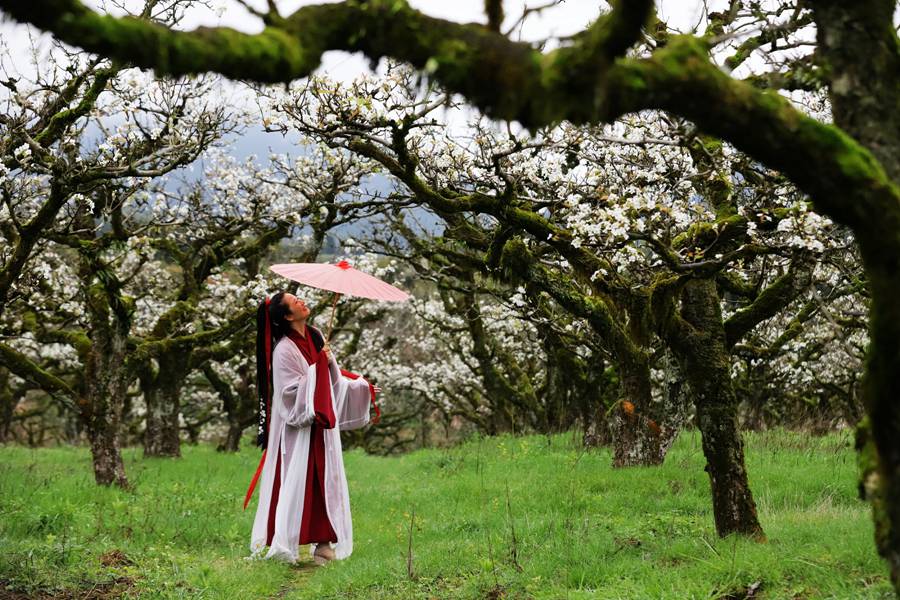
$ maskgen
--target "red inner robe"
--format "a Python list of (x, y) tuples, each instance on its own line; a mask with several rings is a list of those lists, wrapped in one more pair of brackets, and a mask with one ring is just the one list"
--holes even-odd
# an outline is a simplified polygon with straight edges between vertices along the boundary
[[(292, 329), (287, 335), (293, 341), (309, 364), (310, 368), (316, 368), (316, 388), (314, 392), (314, 404), (315, 420), (311, 427), (303, 511), (299, 536), (299, 545), (326, 542), (337, 542), (337, 537), (327, 516), (324, 493), (325, 487), (325, 450), (324, 429), (334, 428), (336, 419), (334, 414), (328, 372), (328, 359), (324, 352), (317, 351), (308, 329), (306, 335), (302, 336)], [(275, 516), (280, 488), (281, 453), (277, 457), (272, 496), (269, 509), (267, 533), (267, 545), (271, 545), (274, 536)]]

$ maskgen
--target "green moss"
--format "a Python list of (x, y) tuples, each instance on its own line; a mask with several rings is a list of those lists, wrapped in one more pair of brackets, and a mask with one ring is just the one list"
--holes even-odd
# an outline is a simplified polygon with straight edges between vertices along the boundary
[(726, 59), (725, 63), (728, 68), (733, 70), (747, 59), (751, 52), (751, 50), (746, 48), (741, 47), (735, 54), (731, 56)]
[(136, 301), (134, 297), (127, 295), (122, 295), (119, 297), (119, 301), (122, 312), (130, 316), (133, 315), (136, 308)]
[(118, 71), (117, 69), (102, 69), (97, 72), (94, 81), (85, 93), (81, 101), (73, 108), (60, 111), (52, 116), (47, 126), (35, 136), (35, 141), (39, 144), (46, 146), (55, 141), (63, 130), (78, 119), (88, 113), (94, 105), (109, 81)]
[(178, 301), (165, 313), (159, 318), (152, 332), (153, 337), (163, 337), (169, 333), (173, 327), (191, 316), (196, 309), (195, 303), (184, 301)]
[(110, 54), (118, 54), (124, 59), (140, 65), (151, 65), (158, 74), (198, 73), (210, 70), (230, 73), (235, 77), (273, 81), (285, 81), (295, 78), (297, 74), (314, 69), (318, 65), (322, 48), (314, 48), (308, 53), (298, 39), (296, 28), (292, 30), (290, 20), (278, 21), (279, 26), (268, 26), (259, 34), (248, 35), (229, 28), (200, 28), (192, 32), (171, 30), (163, 26), (131, 17), (118, 18), (91, 12), (72, 11), (59, 19), (53, 29), (64, 39), (78, 40), (78, 44)]
[(27, 331), (34, 331), (37, 326), (37, 316), (35, 312), (31, 310), (28, 310), (21, 315), (23, 329)]
[(521, 282), (529, 271), (531, 266), (531, 255), (521, 238), (515, 237), (506, 242), (503, 247), (500, 259), (500, 267), (506, 276), (512, 281)]
[(700, 135), (698, 140), (710, 155), (717, 156), (721, 156), (724, 146), (724, 142), (720, 139), (715, 137), (704, 135)]
[[(858, 180), (885, 181), (886, 177), (882, 167), (869, 152), (865, 151), (862, 147), (854, 148), (848, 144), (844, 144), (840, 151), (836, 152), (835, 157), (842, 170), (843, 174), (849, 178)], [(846, 136), (845, 142), (852, 142), (853, 140), (835, 128), (833, 132), (837, 135)]]
[(13, 373), (25, 380), (35, 382), (44, 390), (50, 392), (60, 392), (71, 397), (74, 393), (66, 382), (40, 367), (23, 354), (4, 344), (0, 343), (0, 362)]
[(690, 225), (687, 230), (677, 236), (673, 240), (673, 248), (683, 248), (697, 245), (701, 239), (710, 237), (715, 235), (716, 231), (713, 223), (705, 222), (695, 222)]
[(669, 78), (684, 79), (692, 74), (696, 74), (696, 65), (701, 64), (708, 64), (710, 45), (706, 40), (690, 35), (671, 36), (667, 45), (653, 55), (652, 62), (661, 67)]

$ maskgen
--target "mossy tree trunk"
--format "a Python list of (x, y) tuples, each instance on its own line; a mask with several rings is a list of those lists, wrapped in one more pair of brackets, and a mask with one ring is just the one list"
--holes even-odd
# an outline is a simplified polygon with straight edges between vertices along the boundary
[(612, 411), (609, 420), (613, 445), (613, 467), (650, 466), (662, 464), (664, 457), (660, 451), (659, 426), (651, 416), (652, 396), (652, 387), (650, 375), (649, 357), (642, 355), (628, 357), (621, 357), (617, 367), (619, 379), (619, 399)]
[(98, 484), (129, 487), (120, 448), (120, 427), (124, 399), (130, 378), (125, 363), (127, 330), (107, 327), (94, 329), (91, 336), (92, 346), (85, 365), (85, 396), (81, 401), (81, 415), (90, 444), (95, 479)]
[(228, 426), (225, 439), (217, 447), (217, 451), (228, 452), (237, 452), (240, 447), (240, 441), (244, 432), (249, 427), (257, 422), (255, 411), (256, 401), (255, 387), (250, 383), (252, 376), (248, 367), (243, 374), (242, 383), (232, 396), (233, 400), (231, 405), (223, 400), (223, 408), (226, 415)]
[(145, 406), (143, 444), (145, 455), (152, 456), (156, 453), (155, 443), (160, 439), (161, 420), (160, 407), (158, 397), (158, 386), (157, 382), (158, 370), (148, 361), (138, 369), (138, 377)]
[[(878, 343), (882, 350), (892, 350), (893, 354), (870, 354), (864, 396), (871, 424), (871, 438), (875, 447), (869, 450), (879, 467), (869, 474), (868, 486), (881, 488), (873, 497), (883, 498), (883, 502), (873, 502), (873, 512), (876, 529), (876, 540), (879, 551), (888, 561), (895, 586), (900, 592), (900, 437), (897, 424), (900, 420), (900, 407), (897, 400), (900, 396), (900, 382), (897, 375), (900, 371), (900, 303), (895, 299), (900, 298), (900, 263), (893, 268), (897, 276), (876, 281), (876, 277), (870, 277), (871, 288), (882, 287), (878, 298), (873, 294), (870, 316), (872, 330), (882, 328), (872, 343)], [(865, 447), (872, 443), (868, 440), (861, 440), (858, 445)]]
[(900, 46), (892, 22), (897, 3), (892, 0), (858, 0), (852, 3), (835, 0), (817, 0), (812, 7), (817, 29), (818, 59), (829, 71), (829, 95), (835, 123), (863, 144), (876, 156), (888, 175), (896, 182), (900, 181), (900, 113), (896, 109), (900, 91)]
[(672, 446), (688, 420), (690, 415), (689, 406), (692, 398), (689, 386), (676, 358), (667, 352), (663, 359), (662, 367), (666, 373), (666, 380), (662, 390), (662, 399), (663, 405), (661, 410), (667, 416), (660, 425), (660, 451), (664, 456)]
[(19, 400), (11, 385), (10, 371), (6, 368), (0, 367), (0, 444), (5, 443), (9, 437), (11, 428), (14, 410)]
[(240, 447), (240, 440), (245, 429), (245, 428), (229, 421), (225, 439), (217, 446), (217, 450), (221, 452), (226, 452), (233, 453), (238, 451)]
[[(900, 184), (900, 113), (896, 110), (900, 97), (900, 44), (892, 24), (896, 2), (888, 0), (861, 0), (851, 3), (823, 0), (813, 5), (818, 37), (818, 57), (829, 73), (829, 92), (835, 123), (873, 153), (895, 184)], [(870, 321), (871, 343), (862, 397), (869, 416), (859, 425), (857, 443), (860, 462), (860, 490), (872, 503), (876, 546), (888, 563), (895, 590), (900, 591), (900, 436), (897, 431), (900, 420), (900, 376), (900, 286), (900, 232), (894, 231), (895, 252), (886, 252), (862, 232), (857, 232), (866, 267), (871, 292)], [(873, 220), (890, 216), (871, 214)]]
[[(191, 345), (168, 345), (164, 344), (139, 362), (141, 384), (146, 406), (144, 442), (144, 456), (169, 457), (180, 457), (178, 413), (180, 409), (180, 392), (189, 371)], [(152, 338), (165, 340), (193, 314), (196, 298), (193, 302), (180, 300), (158, 319), (151, 333)], [(186, 264), (182, 262), (182, 267), (188, 273)], [(174, 432), (172, 432), (174, 411)]]
[(513, 373), (506, 373), (500, 368), (503, 362), (502, 349), (496, 347), (485, 327), (477, 297), (473, 290), (451, 295), (442, 289), (441, 293), (445, 308), (449, 312), (463, 316), (472, 342), (472, 354), (477, 362), (477, 373), (483, 384), (488, 407), (490, 411), (487, 420), (492, 434), (516, 431), (518, 420), (528, 419), (527, 412), (532, 412), (534, 404), (527, 397), (527, 390), (521, 389), (522, 381), (516, 381)]
[(144, 452), (146, 456), (169, 457), (180, 457), (180, 431), (181, 393), (190, 370), (190, 352), (181, 353), (176, 351), (163, 354), (158, 357), (159, 371), (154, 388), (146, 398), (155, 404), (152, 411), (148, 404), (147, 423), (144, 441)]
[(618, 372), (620, 392), (618, 401), (609, 412), (609, 420), (613, 442), (614, 466), (646, 466), (663, 464), (667, 453), (687, 419), (687, 405), (682, 385), (670, 385), (661, 390), (658, 398), (654, 398), (650, 370), (650, 357), (642, 354), (635, 360), (626, 360), (618, 364)]
[(756, 507), (749, 484), (737, 416), (738, 401), (731, 380), (731, 364), (716, 286), (713, 279), (697, 279), (686, 283), (681, 296), (680, 320), (669, 331), (669, 342), (679, 361), (690, 386), (695, 405), (697, 426), (701, 433), (707, 472), (710, 480), (713, 508), (717, 532), (721, 536), (737, 533), (762, 538), (763, 530), (758, 520)]
[(102, 258), (103, 247), (92, 238), (93, 222), (90, 214), (80, 211), (76, 219), (80, 226), (78, 274), (85, 297), (85, 308), (89, 322), (87, 336), (89, 343), (82, 349), (83, 371), (83, 394), (78, 400), (79, 414), (90, 442), (96, 483), (103, 485), (116, 485), (125, 489), (128, 485), (120, 449), (122, 416), (128, 387), (135, 376), (127, 363), (129, 334), (131, 329), (134, 306), (133, 301), (122, 293), (122, 284), (115, 272)]
[(587, 399), (581, 398), (573, 383), (583, 377), (584, 373), (577, 361), (577, 357), (559, 336), (548, 328), (544, 335), (542, 344), (546, 358), (546, 380), (543, 388), (538, 392), (542, 398), (541, 429), (546, 432), (560, 431), (568, 428), (576, 419), (571, 413), (582, 405), (582, 401)]

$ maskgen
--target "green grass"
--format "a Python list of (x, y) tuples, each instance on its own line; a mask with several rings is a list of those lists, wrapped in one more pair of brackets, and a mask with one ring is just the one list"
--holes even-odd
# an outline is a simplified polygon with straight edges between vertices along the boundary
[[(623, 598), (743, 598), (750, 587), (757, 589), (752, 598), (892, 598), (886, 567), (875, 553), (869, 508), (855, 496), (855, 461), (849, 433), (818, 438), (777, 431), (746, 435), (749, 473), (768, 543), (715, 536), (700, 440), (694, 432), (682, 435), (663, 467), (612, 470), (608, 451), (580, 452), (573, 435), (481, 438), (452, 449), (419, 451), (399, 458), (371, 457), (355, 450), (345, 454), (354, 519), (355, 551), (350, 559), (321, 568), (245, 560), (253, 511), (241, 512), (242, 497), (260, 454), (249, 447), (237, 455), (222, 455), (207, 447), (185, 447), (183, 460), (142, 459), (137, 449), (125, 452), (132, 492), (94, 486), (86, 449), (0, 449), (0, 579), (11, 590), (29, 594), (82, 591), (103, 582), (120, 582), (112, 591), (142, 598)], [(101, 565), (101, 556), (117, 549), (134, 564)], [(409, 528), (412, 521), (412, 578), (408, 571)]]

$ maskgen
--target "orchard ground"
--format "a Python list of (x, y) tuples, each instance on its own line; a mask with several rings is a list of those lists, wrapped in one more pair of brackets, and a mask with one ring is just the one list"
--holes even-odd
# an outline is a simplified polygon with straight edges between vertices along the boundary
[(694, 432), (683, 433), (662, 467), (612, 470), (608, 450), (583, 452), (576, 435), (476, 438), (455, 448), (422, 450), (396, 458), (370, 457), (357, 450), (345, 453), (354, 522), (354, 554), (348, 560), (317, 568), (307, 559), (297, 566), (245, 559), (256, 497), (248, 511), (240, 510), (244, 492), (260, 453), (248, 445), (237, 455), (220, 454), (207, 446), (185, 447), (183, 459), (143, 459), (139, 448), (125, 451), (132, 491), (97, 487), (93, 482), (88, 451), (84, 448), (0, 449), (0, 598), (467, 598), (853, 598), (893, 598), (886, 567), (876, 554), (869, 506), (857, 499), (851, 431), (820, 437), (784, 431), (745, 434), (750, 480), (768, 540), (764, 543), (734, 537), (719, 539), (715, 534), (699, 436)]

